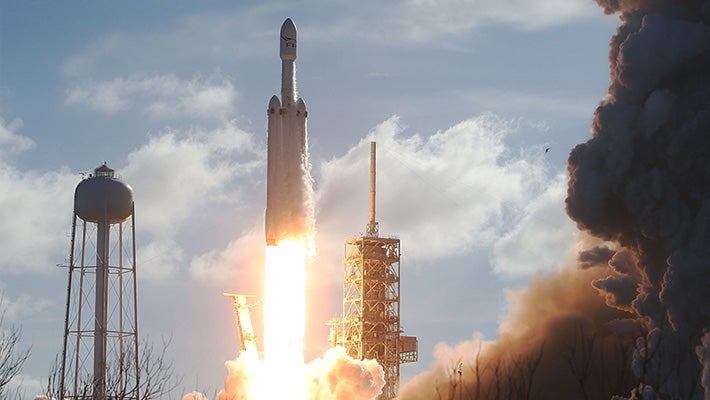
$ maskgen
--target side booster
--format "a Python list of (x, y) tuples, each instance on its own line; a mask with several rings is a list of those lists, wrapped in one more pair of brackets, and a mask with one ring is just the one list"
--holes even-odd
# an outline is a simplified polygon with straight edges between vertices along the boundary
[(295, 25), (289, 17), (283, 24), (280, 31), (280, 57), (282, 61), (281, 101), (276, 95), (270, 99), (267, 112), (268, 116), (267, 147), (267, 201), (265, 217), (266, 246), (273, 246), (286, 239), (298, 237), (306, 233), (308, 228), (307, 191), (311, 184), (308, 169), (306, 126), (307, 110), (303, 99), (296, 99), (295, 80), (295, 61), (297, 53), (297, 33)]

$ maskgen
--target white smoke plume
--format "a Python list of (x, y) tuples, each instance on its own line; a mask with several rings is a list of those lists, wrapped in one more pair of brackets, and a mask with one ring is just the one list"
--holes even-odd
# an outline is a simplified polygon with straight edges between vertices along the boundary
[(206, 396), (204, 394), (197, 392), (192, 392), (183, 396), (182, 400), (207, 400)]
[(357, 360), (347, 355), (344, 348), (336, 347), (326, 351), (322, 358), (313, 360), (308, 364), (307, 371), (309, 376), (307, 400), (337, 400), (360, 399), (364, 400), (375, 399), (380, 393), (385, 383), (383, 368), (374, 360)]
[[(375, 399), (379, 395), (384, 384), (384, 373), (382, 367), (374, 360), (356, 360), (347, 355), (344, 349), (339, 346), (326, 351), (323, 356), (312, 361), (306, 366), (304, 381), (306, 385), (306, 400), (348, 400), (352, 399), (365, 400)], [(248, 353), (242, 352), (236, 360), (224, 363), (228, 370), (228, 375), (225, 381), (225, 388), (217, 395), (217, 400), (249, 400), (249, 386), (256, 378), (255, 371), (259, 370), (259, 359)], [(205, 399), (196, 397), (193, 400), (200, 400)]]

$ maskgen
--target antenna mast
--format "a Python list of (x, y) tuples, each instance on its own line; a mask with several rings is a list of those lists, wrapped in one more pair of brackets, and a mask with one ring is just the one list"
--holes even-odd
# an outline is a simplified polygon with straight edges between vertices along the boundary
[(369, 220), (367, 227), (367, 235), (371, 237), (378, 237), (379, 231), (379, 227), (375, 217), (376, 213), (376, 142), (372, 141), (370, 144), (370, 197)]

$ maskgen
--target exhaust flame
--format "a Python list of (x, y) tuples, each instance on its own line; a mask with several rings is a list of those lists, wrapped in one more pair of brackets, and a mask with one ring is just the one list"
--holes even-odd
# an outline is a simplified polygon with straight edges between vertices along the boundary
[(266, 375), (280, 377), (278, 386), (265, 381), (260, 391), (265, 394), (259, 399), (287, 398), (304, 399), (304, 342), (306, 313), (305, 308), (305, 268), (306, 246), (303, 242), (292, 240), (282, 242), (275, 246), (266, 246), (264, 306), (264, 366)]
[(303, 362), (303, 347), (305, 328), (305, 245), (297, 241), (285, 241), (276, 246), (267, 246), (266, 251), (264, 309), (264, 344), (265, 360), (269, 362), (282, 363)]
[(305, 322), (305, 263), (308, 247), (304, 241), (288, 240), (266, 248), (264, 292), (264, 356), (261, 360), (257, 351), (253, 348), (242, 351), (236, 360), (225, 362), (229, 373), (225, 383), (225, 389), (219, 393), (217, 400), (266, 400), (280, 398), (305, 399), (306, 383), (304, 356)]

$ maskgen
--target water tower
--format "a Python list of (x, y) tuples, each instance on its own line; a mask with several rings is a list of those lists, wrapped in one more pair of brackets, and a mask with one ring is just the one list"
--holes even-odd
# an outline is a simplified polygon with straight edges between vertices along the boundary
[(133, 192), (131, 187), (117, 178), (111, 168), (104, 164), (77, 185), (75, 192), (64, 335), (61, 367), (60, 398), (76, 400), (139, 399), (139, 372), (137, 306), (136, 295), (135, 222)]

